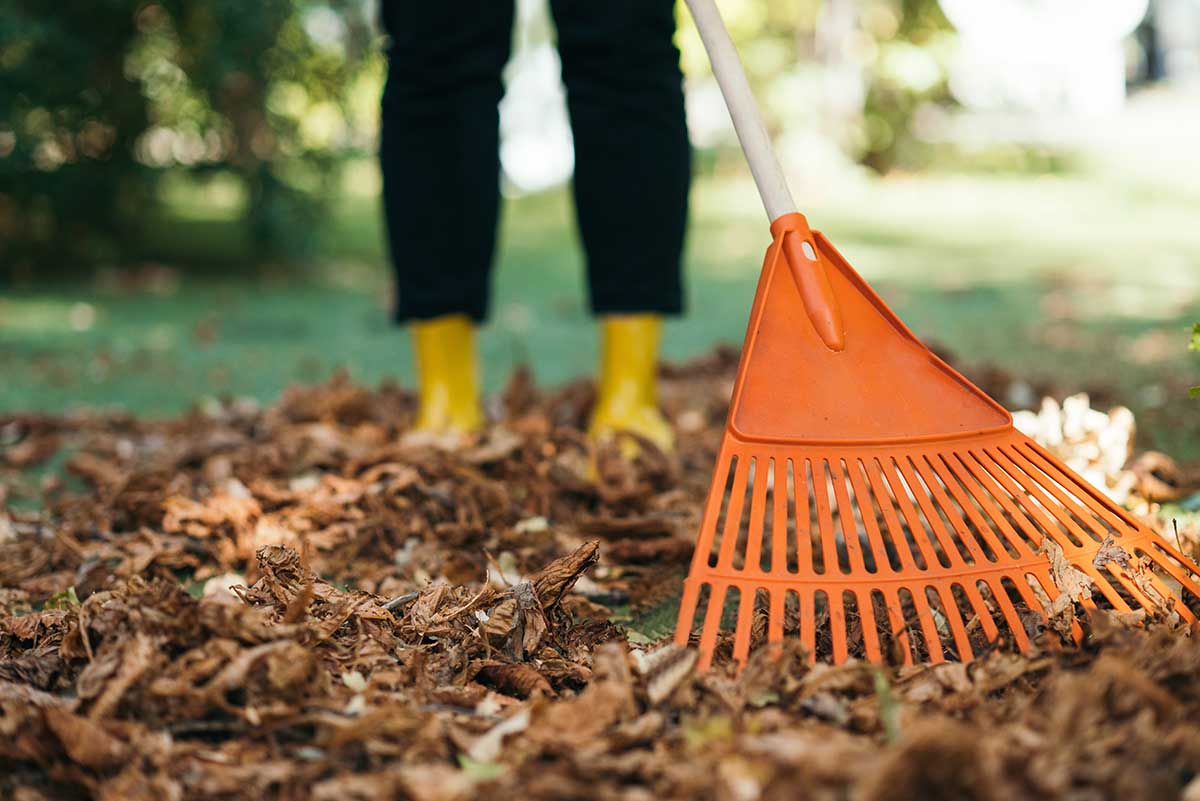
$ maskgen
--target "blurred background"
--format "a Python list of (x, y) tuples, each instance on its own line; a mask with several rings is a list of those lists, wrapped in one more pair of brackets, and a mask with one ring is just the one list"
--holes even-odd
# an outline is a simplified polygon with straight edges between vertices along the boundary
[[(375, 157), (383, 64), (374, 3), (363, 0), (60, 0), (0, 0), (0, 412), (119, 406), (138, 413), (167, 414), (225, 395), (271, 399), (289, 382), (322, 380), (342, 366), (358, 381), (411, 377), (408, 341), (387, 322), (390, 296)], [(1188, 353), (1189, 332), (1200, 306), (1200, 0), (720, 0), (774, 135), (799, 205), (919, 334), (966, 366), (1006, 372), (1010, 407), (1035, 406), (1040, 391), (1090, 390), (1097, 403), (1121, 402), (1136, 411), (1144, 446), (1200, 458), (1200, 432), (1188, 385), (1200, 383), (1200, 354)], [(502, 115), (506, 207), (492, 321), (481, 334), (487, 384), (497, 388), (515, 365), (531, 361), (540, 382), (560, 382), (585, 372), (595, 354), (569, 195), (573, 151), (545, 0), (520, 0)], [(680, 4), (680, 33), (696, 167), (688, 261), (690, 315), (668, 326), (665, 355), (680, 360), (741, 339), (766, 239), (766, 223), (698, 38)]]

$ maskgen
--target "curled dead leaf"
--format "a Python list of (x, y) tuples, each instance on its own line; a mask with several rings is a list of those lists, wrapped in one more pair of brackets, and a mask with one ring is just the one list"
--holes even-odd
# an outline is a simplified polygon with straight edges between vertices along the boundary
[(551, 697), (555, 693), (546, 679), (534, 666), (524, 663), (509, 663), (489, 662), (481, 666), (475, 676), (476, 680), (503, 693), (526, 699), (538, 692)]
[(634, 656), (638, 671), (644, 678), (647, 697), (652, 705), (658, 705), (671, 696), (690, 674), (698, 659), (697, 649), (683, 647), (670, 643), (650, 651), (635, 651)]
[(1152, 502), (1159, 503), (1175, 501), (1186, 495), (1189, 489), (1185, 484), (1183, 472), (1172, 458), (1158, 451), (1147, 451), (1136, 458), (1130, 468), (1136, 477), (1135, 488), (1138, 494)]

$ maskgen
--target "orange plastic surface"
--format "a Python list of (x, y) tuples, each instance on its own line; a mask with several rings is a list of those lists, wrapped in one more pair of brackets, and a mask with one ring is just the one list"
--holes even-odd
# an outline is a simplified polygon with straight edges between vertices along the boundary
[[(1045, 605), (1061, 594), (1051, 572), (1050, 552), (1057, 546), (1067, 561), (1093, 581), (1092, 595), (1077, 600), (1126, 613), (1137, 607), (1194, 621), (1200, 598), (1196, 566), (1045, 450), (1013, 428), (1009, 413), (923, 346), (820, 233), (811, 235), (800, 214), (776, 219), (747, 330), (728, 419), (680, 608), (675, 642), (699, 644), (701, 669), (708, 668), (717, 647), (731, 647), (734, 659), (743, 664), (753, 644), (774, 643), (793, 633), (806, 645), (809, 656), (841, 663), (854, 654), (875, 661), (967, 661), (1003, 640), (1023, 649), (1031, 646), (1030, 618), (1045, 617)], [(810, 287), (808, 296), (791, 263), (788, 240), (812, 241), (830, 292)], [(840, 350), (826, 341), (840, 327)], [(834, 308), (837, 322), (819, 311)]]

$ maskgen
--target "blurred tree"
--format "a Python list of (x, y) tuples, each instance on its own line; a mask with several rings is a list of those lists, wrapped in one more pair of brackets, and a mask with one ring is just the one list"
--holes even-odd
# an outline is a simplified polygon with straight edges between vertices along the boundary
[(856, 155), (861, 162), (880, 172), (885, 172), (898, 164), (917, 166), (922, 160), (923, 143), (915, 134), (913, 121), (922, 106), (952, 105), (946, 66), (950, 26), (937, 0), (892, 0), (868, 4), (869, 13), (863, 17), (864, 30), (876, 46), (866, 72), (867, 88), (862, 117), (863, 133)]
[[(1200, 352), (1200, 322), (1196, 322), (1193, 327), (1189, 344), (1189, 350), (1196, 352)], [(1190, 388), (1189, 393), (1191, 397), (1200, 397), (1200, 386)]]
[(263, 0), (249, 5), (239, 0), (162, 0), (162, 6), (146, 5), (140, 13), (144, 16), (155, 8), (155, 28), (173, 44), (173, 61), (187, 77), (190, 90), (200, 102), (196, 115), (180, 109), (161, 109), (172, 116), (165, 120), (201, 139), (212, 137), (223, 144), (215, 160), (234, 170), (247, 190), (246, 218), (257, 254), (269, 255), (304, 244), (303, 233), (313, 231), (327, 199), (333, 194), (332, 179), (337, 161), (359, 151), (348, 124), (351, 85), (370, 59), (373, 34), (362, 0)]
[[(306, 250), (333, 188), (339, 162), (374, 150), (383, 59), (374, 43), (370, 0), (116, 0), (0, 0), (0, 270), (134, 259), (145, 253), (143, 233), (154, 220), (167, 179), (182, 172), (197, 178), (234, 175), (241, 188), (239, 213), (259, 258), (289, 257)], [(722, 0), (722, 9), (770, 120), (811, 163), (824, 160), (808, 148), (820, 140), (878, 171), (921, 162), (921, 144), (912, 132), (921, 108), (949, 102), (943, 56), (950, 29), (935, 0)], [(681, 11), (684, 67), (703, 84), (708, 65), (687, 15)], [(708, 91), (711, 122), (723, 116), (719, 98)], [(712, 143), (701, 123), (692, 127), (701, 147)]]
[[(747, 72), (773, 128), (800, 142), (801, 150), (813, 148), (816, 137), (834, 141), (848, 157), (882, 173), (896, 166), (918, 166), (926, 159), (925, 144), (915, 135), (914, 121), (923, 108), (954, 104), (948, 89), (946, 64), (954, 33), (936, 0), (721, 0), (721, 10), (742, 55)], [(687, 73), (704, 79), (711, 71), (687, 13), (682, 18), (681, 44)], [(704, 128), (711, 124), (702, 111), (691, 118)], [(808, 152), (807, 159), (822, 158), (824, 154)]]
[(131, 5), (127, 0), (63, 0), (51, 8), (31, 0), (0, 0), (0, 263), (78, 259), (94, 262), (138, 256), (147, 210), (164, 175), (182, 169), (194, 173), (233, 172), (245, 188), (243, 216), (258, 256), (292, 255), (304, 246), (327, 197), (337, 161), (369, 147), (373, 136), (356, 134), (356, 82), (379, 71), (371, 23), (364, 0), (261, 0), (255, 4), (228, 0), (149, 0)]
[(19, 0), (2, 0), (0, 9), (0, 263), (9, 264), (38, 252), (79, 250), (110, 256), (116, 244), (133, 238), (138, 217), (132, 213), (147, 200), (147, 171), (133, 156), (134, 144), (149, 122), (149, 107), (140, 86), (125, 75), (125, 56), (140, 36), (128, 3), (121, 0), (65, 0), (55, 14), (47, 14), (41, 4)]

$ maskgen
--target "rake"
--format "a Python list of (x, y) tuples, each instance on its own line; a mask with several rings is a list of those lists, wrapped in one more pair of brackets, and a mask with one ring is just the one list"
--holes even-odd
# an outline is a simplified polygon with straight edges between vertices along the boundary
[[(1075, 602), (1137, 617), (1176, 615), (1191, 623), (1200, 604), (1195, 566), (1168, 543), (1012, 426), (1011, 415), (922, 344), (820, 233), (812, 231), (794, 205), (728, 33), (713, 0), (687, 0), (768, 214), (772, 233), (751, 311), (725, 430), (681, 603), (675, 638), (681, 646), (698, 640), (700, 669), (709, 667), (719, 641), (727, 645), (732, 627), (732, 657), (743, 665), (752, 646), (798, 635), (812, 660), (966, 661), (1006, 642), (1027, 650), (1039, 627)], [(1078, 622), (1067, 621), (1065, 635), (1083, 636)]]

